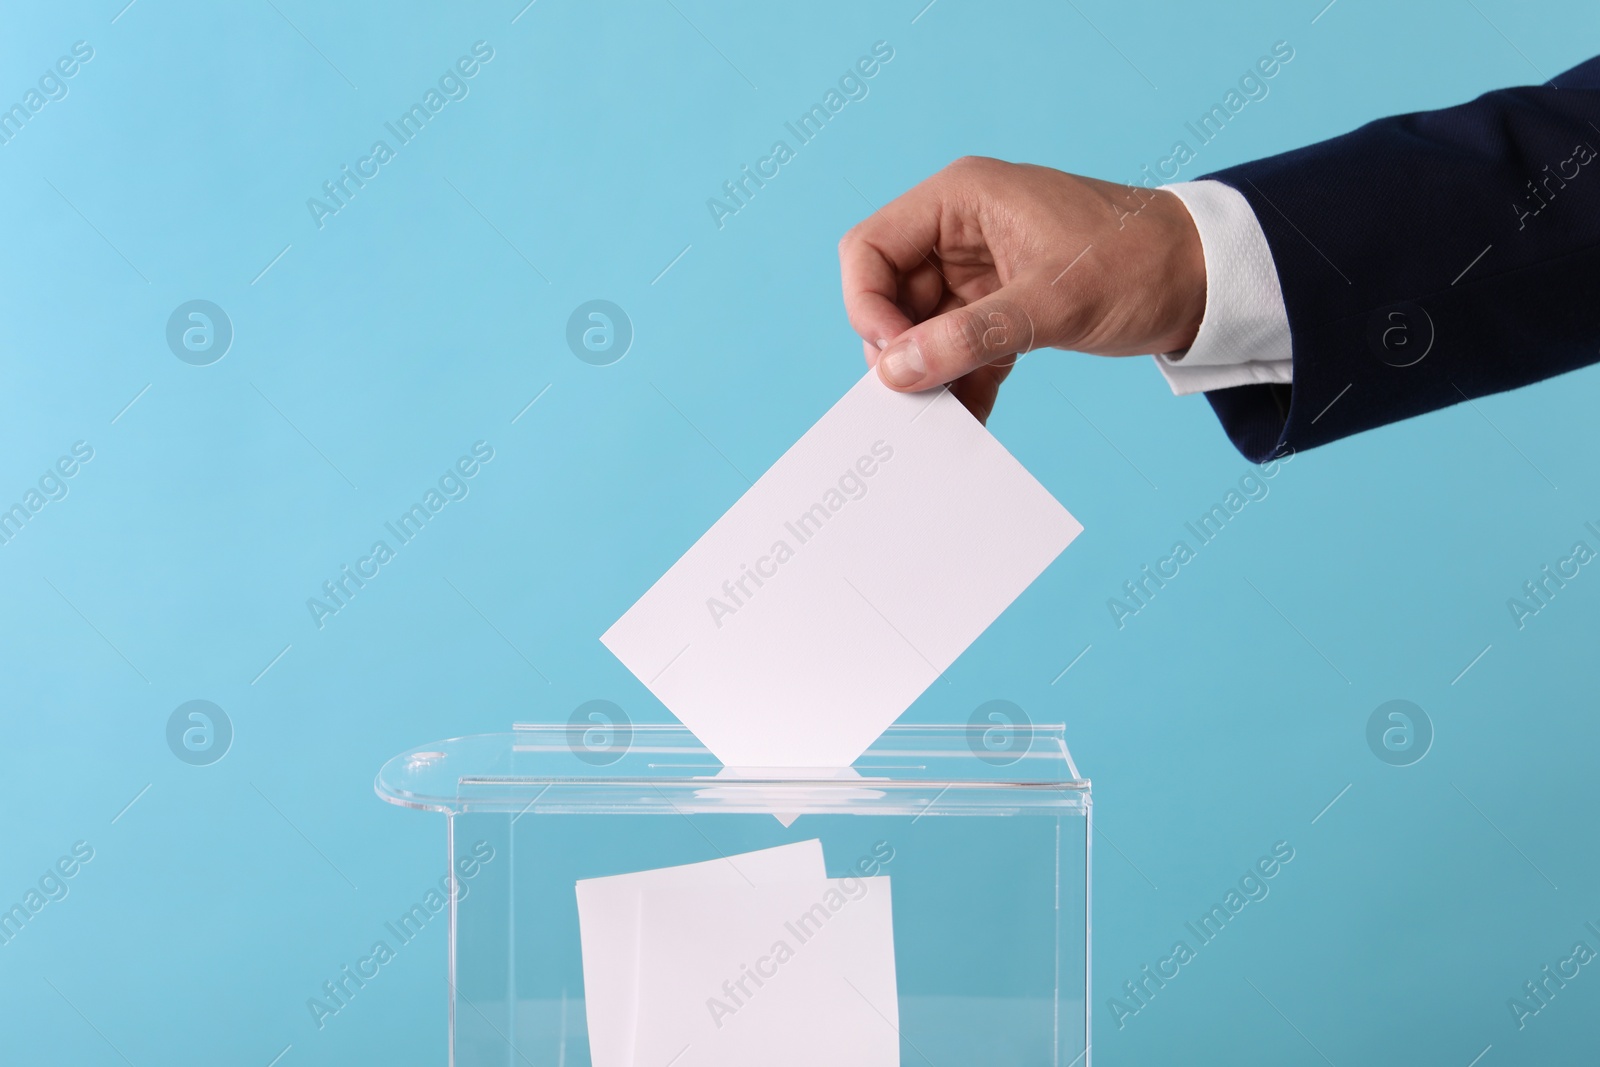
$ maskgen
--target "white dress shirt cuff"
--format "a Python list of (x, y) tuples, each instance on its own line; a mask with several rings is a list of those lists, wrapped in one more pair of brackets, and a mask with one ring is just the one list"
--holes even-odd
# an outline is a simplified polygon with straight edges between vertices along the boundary
[(1256, 216), (1242, 193), (1220, 182), (1204, 180), (1161, 186), (1181, 199), (1190, 213), (1200, 237), (1207, 277), (1207, 296), (1202, 322), (1192, 345), (1185, 352), (1156, 354), (1155, 361), (1176, 396), (1249, 384), (1292, 382), (1291, 340), (1287, 316), (1271, 252)]

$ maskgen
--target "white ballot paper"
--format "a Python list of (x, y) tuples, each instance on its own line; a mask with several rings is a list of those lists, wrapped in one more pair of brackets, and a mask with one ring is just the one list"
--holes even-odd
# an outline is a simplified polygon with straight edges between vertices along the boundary
[(699, 863), (583, 880), (576, 883), (588, 1034), (593, 1067), (623, 1067), (634, 1062), (633, 1042), (640, 987), (638, 971), (641, 928), (640, 911), (642, 895), (648, 889), (668, 888), (690, 892), (713, 902), (738, 889), (778, 882), (810, 881), (818, 884), (827, 877), (821, 843), (816, 839)]
[(634, 1063), (688, 1067), (898, 1067), (899, 1023), (888, 876), (742, 886), (714, 895), (675, 889), (647, 889), (642, 897), (639, 972), (641, 994)]
[(602, 637), (602, 641), (725, 765), (747, 767), (847, 767), (964, 651), (1082, 530), (1081, 526), (947, 390), (917, 394), (893, 393), (870, 371), (778, 460)]

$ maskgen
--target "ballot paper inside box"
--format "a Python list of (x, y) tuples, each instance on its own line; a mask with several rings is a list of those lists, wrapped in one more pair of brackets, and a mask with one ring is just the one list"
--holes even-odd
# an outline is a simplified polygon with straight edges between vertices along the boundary
[[(565, 726), (535, 726), (435, 743), (397, 756), (378, 774), (377, 792), (392, 804), (444, 813), (454, 893), (449, 905), (448, 971), (440, 985), (448, 1008), (450, 1064), (668, 1067), (760, 1062), (769, 1067), (803, 1063), (818, 1048), (838, 1067), (1091, 1064), (1088, 993), (1091, 797), (1057, 727), (1036, 727), (998, 753), (967, 726), (892, 726), (848, 771), (725, 769), (681, 726), (636, 726), (597, 749)], [(619, 876), (701, 864), (710, 878), (681, 879), (618, 910), (590, 910), (580, 923), (580, 883), (596, 888)], [(792, 925), (769, 940), (773, 922)]]

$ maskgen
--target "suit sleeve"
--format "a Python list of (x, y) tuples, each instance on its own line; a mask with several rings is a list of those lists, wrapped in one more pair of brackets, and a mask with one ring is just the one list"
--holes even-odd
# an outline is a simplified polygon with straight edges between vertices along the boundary
[(1600, 361), (1600, 61), (1599, 56), (1541, 85), (1496, 91), (1454, 108), (1384, 118), (1341, 137), (1208, 175), (1243, 194), (1263, 229), (1275, 264), (1290, 328), (1293, 384), (1250, 384), (1206, 393), (1234, 445), (1256, 463), (1497, 391), (1508, 390)]

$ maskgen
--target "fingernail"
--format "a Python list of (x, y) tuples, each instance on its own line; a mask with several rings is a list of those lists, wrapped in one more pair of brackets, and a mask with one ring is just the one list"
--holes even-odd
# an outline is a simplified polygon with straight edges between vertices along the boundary
[(926, 372), (926, 364), (915, 339), (899, 344), (885, 351), (879, 363), (880, 374), (889, 385), (903, 388), (913, 385), (922, 379)]
[(880, 350), (884, 349), (888, 346), (889, 342), (886, 338), (878, 338), (875, 343), (876, 347)]

